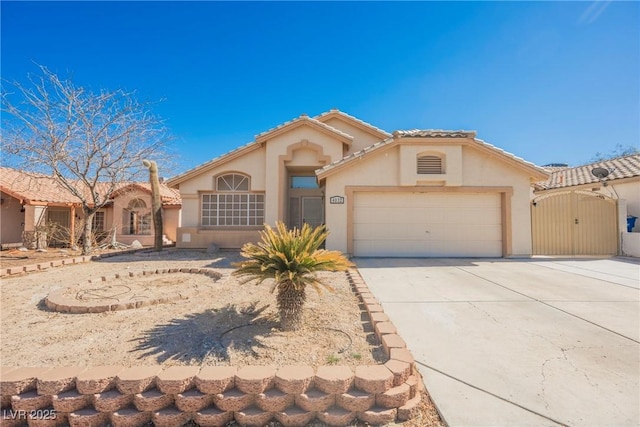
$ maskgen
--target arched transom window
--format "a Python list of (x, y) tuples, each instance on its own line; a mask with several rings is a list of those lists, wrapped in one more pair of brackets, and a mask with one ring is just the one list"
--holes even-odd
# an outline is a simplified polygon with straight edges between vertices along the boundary
[(429, 154), (431, 155), (422, 155), (417, 158), (417, 174), (443, 174), (443, 166), (442, 157), (435, 155)]
[(206, 226), (262, 226), (264, 222), (264, 193), (250, 192), (251, 187), (249, 176), (237, 173), (229, 173), (216, 177), (216, 192), (212, 193), (202, 194), (201, 225)]
[(220, 176), (217, 179), (217, 190), (221, 192), (244, 192), (249, 191), (249, 179), (247, 176), (233, 173)]

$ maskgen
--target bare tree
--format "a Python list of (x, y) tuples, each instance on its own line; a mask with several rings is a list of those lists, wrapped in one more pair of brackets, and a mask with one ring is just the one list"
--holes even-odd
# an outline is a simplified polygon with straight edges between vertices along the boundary
[(594, 163), (602, 161), (614, 159), (614, 158), (632, 155), (640, 153), (640, 148), (636, 145), (631, 145), (625, 146), (619, 143), (617, 143), (615, 147), (611, 151), (604, 153), (600, 152), (596, 152), (594, 156), (590, 159), (590, 163)]
[(45, 67), (40, 66), (41, 75), (29, 75), (27, 84), (3, 81), (1, 97), (3, 116), (2, 144), (3, 162), (7, 160), (18, 163), (23, 170), (49, 174), (77, 199), (83, 210), (83, 255), (91, 252), (93, 215), (110, 201), (111, 196), (121, 183), (140, 180), (146, 170), (142, 164), (142, 159), (153, 159), (161, 156), (167, 141), (167, 132), (162, 122), (150, 112), (150, 103), (138, 102), (133, 93), (120, 90), (94, 92), (77, 85), (68, 79), (62, 79)]

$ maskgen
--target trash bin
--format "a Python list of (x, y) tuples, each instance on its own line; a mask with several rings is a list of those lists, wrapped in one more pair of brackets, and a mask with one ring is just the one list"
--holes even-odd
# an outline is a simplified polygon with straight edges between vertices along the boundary
[(627, 232), (632, 232), (632, 231), (635, 226), (636, 221), (638, 218), (639, 217), (629, 215), (627, 218)]

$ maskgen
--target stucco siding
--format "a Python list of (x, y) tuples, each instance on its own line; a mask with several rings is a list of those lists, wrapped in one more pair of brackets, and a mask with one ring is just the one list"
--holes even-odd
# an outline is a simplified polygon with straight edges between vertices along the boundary
[[(516, 256), (529, 256), (531, 252), (531, 233), (529, 203), (529, 190), (530, 186), (528, 174), (493, 155), (486, 154), (470, 147), (456, 145), (412, 144), (407, 147), (395, 146), (354, 161), (349, 168), (340, 169), (326, 178), (326, 222), (331, 234), (327, 240), (327, 248), (349, 252), (348, 218), (349, 200), (348, 188), (360, 186), (377, 187), (398, 187), (395, 191), (402, 192), (404, 187), (410, 192), (412, 186), (432, 186), (437, 187), (436, 182), (424, 182), (423, 177), (415, 174), (416, 166), (415, 156), (419, 153), (434, 150), (442, 152), (447, 155), (447, 168), (444, 175), (437, 180), (444, 191), (455, 191), (456, 187), (481, 188), (488, 192), (496, 191), (504, 194), (503, 217), (511, 218), (509, 230), (511, 234), (503, 237), (508, 239), (509, 255)], [(331, 196), (342, 196), (346, 198), (344, 204), (329, 204)]]
[(495, 156), (481, 152), (469, 147), (463, 147), (463, 185), (470, 186), (509, 186), (513, 188), (510, 206), (511, 210), (512, 250), (511, 256), (517, 257), (522, 256), (530, 256), (532, 252), (531, 229), (531, 218), (529, 194), (531, 186), (529, 176), (511, 165), (501, 161)]
[[(616, 184), (615, 182), (611, 183), (606, 187), (602, 187), (599, 192), (607, 195), (613, 198), (618, 198), (626, 201), (626, 211), (627, 215), (631, 215), (640, 218), (640, 179), (632, 181)], [(633, 232), (640, 232), (640, 219), (636, 221), (635, 229), (634, 227)], [(626, 228), (626, 222), (624, 224)]]
[(348, 155), (372, 145), (382, 140), (381, 139), (341, 119), (335, 117), (323, 122), (354, 137), (350, 147), (344, 154)]
[(210, 169), (190, 179), (180, 183), (179, 190), (182, 197), (190, 195), (196, 195), (200, 191), (215, 191), (215, 177), (226, 172), (240, 172), (249, 176), (251, 180), (251, 191), (265, 191), (265, 185), (266, 176), (265, 165), (265, 157), (266, 151), (263, 147), (250, 152), (241, 157), (233, 159), (215, 168)]
[(25, 212), (21, 212), (21, 206), (20, 201), (2, 192), (0, 195), (2, 202), (0, 208), (0, 243), (6, 244), (9, 243), (22, 243), (22, 233), (24, 229), (25, 217)]

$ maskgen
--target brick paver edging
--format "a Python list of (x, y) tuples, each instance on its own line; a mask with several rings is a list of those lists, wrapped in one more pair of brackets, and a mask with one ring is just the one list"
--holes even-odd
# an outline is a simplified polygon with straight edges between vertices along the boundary
[(157, 366), (124, 367), (120, 366), (36, 368), (18, 367), (0, 367), (1, 425), (55, 426), (67, 423), (73, 427), (87, 427), (112, 425), (116, 427), (142, 426), (151, 420), (157, 427), (179, 427), (191, 420), (201, 426), (223, 426), (233, 420), (242, 425), (262, 426), (275, 419), (285, 426), (303, 426), (315, 418), (331, 426), (347, 426), (356, 418), (373, 425), (412, 419), (418, 411), (422, 381), (410, 352), (356, 270), (348, 271), (349, 281), (362, 301), (389, 360), (385, 364), (356, 366), (354, 370), (345, 366), (285, 366), (280, 368), (269, 366), (175, 366), (164, 368)]
[[(133, 300), (129, 299), (119, 300), (116, 298), (82, 301), (76, 299), (66, 294), (71, 289), (75, 287), (73, 286), (53, 290), (45, 299), (45, 305), (50, 309), (54, 311), (69, 313), (98, 313), (110, 311), (115, 311), (131, 309), (154, 305), (162, 304), (197, 296), (198, 292), (196, 289), (189, 289), (156, 298), (147, 298), (140, 296)], [(120, 274), (116, 274), (111, 278), (118, 279), (125, 277), (137, 277), (164, 274), (187, 273), (204, 275), (215, 280), (221, 279), (222, 275), (218, 272), (212, 269), (206, 268), (172, 268), (168, 269), (146, 270), (138, 273), (130, 272), (125, 276)], [(88, 283), (102, 283), (107, 284), (110, 278), (106, 276), (102, 276), (99, 280), (89, 278)]]
[(31, 273), (43, 271), (53, 268), (82, 263), (120, 255), (127, 255), (143, 251), (148, 251), (150, 248), (142, 248), (138, 249), (132, 249), (96, 255), (88, 255), (44, 261), (34, 264), (4, 268), (0, 268), (0, 277), (17, 275), (27, 273)]

